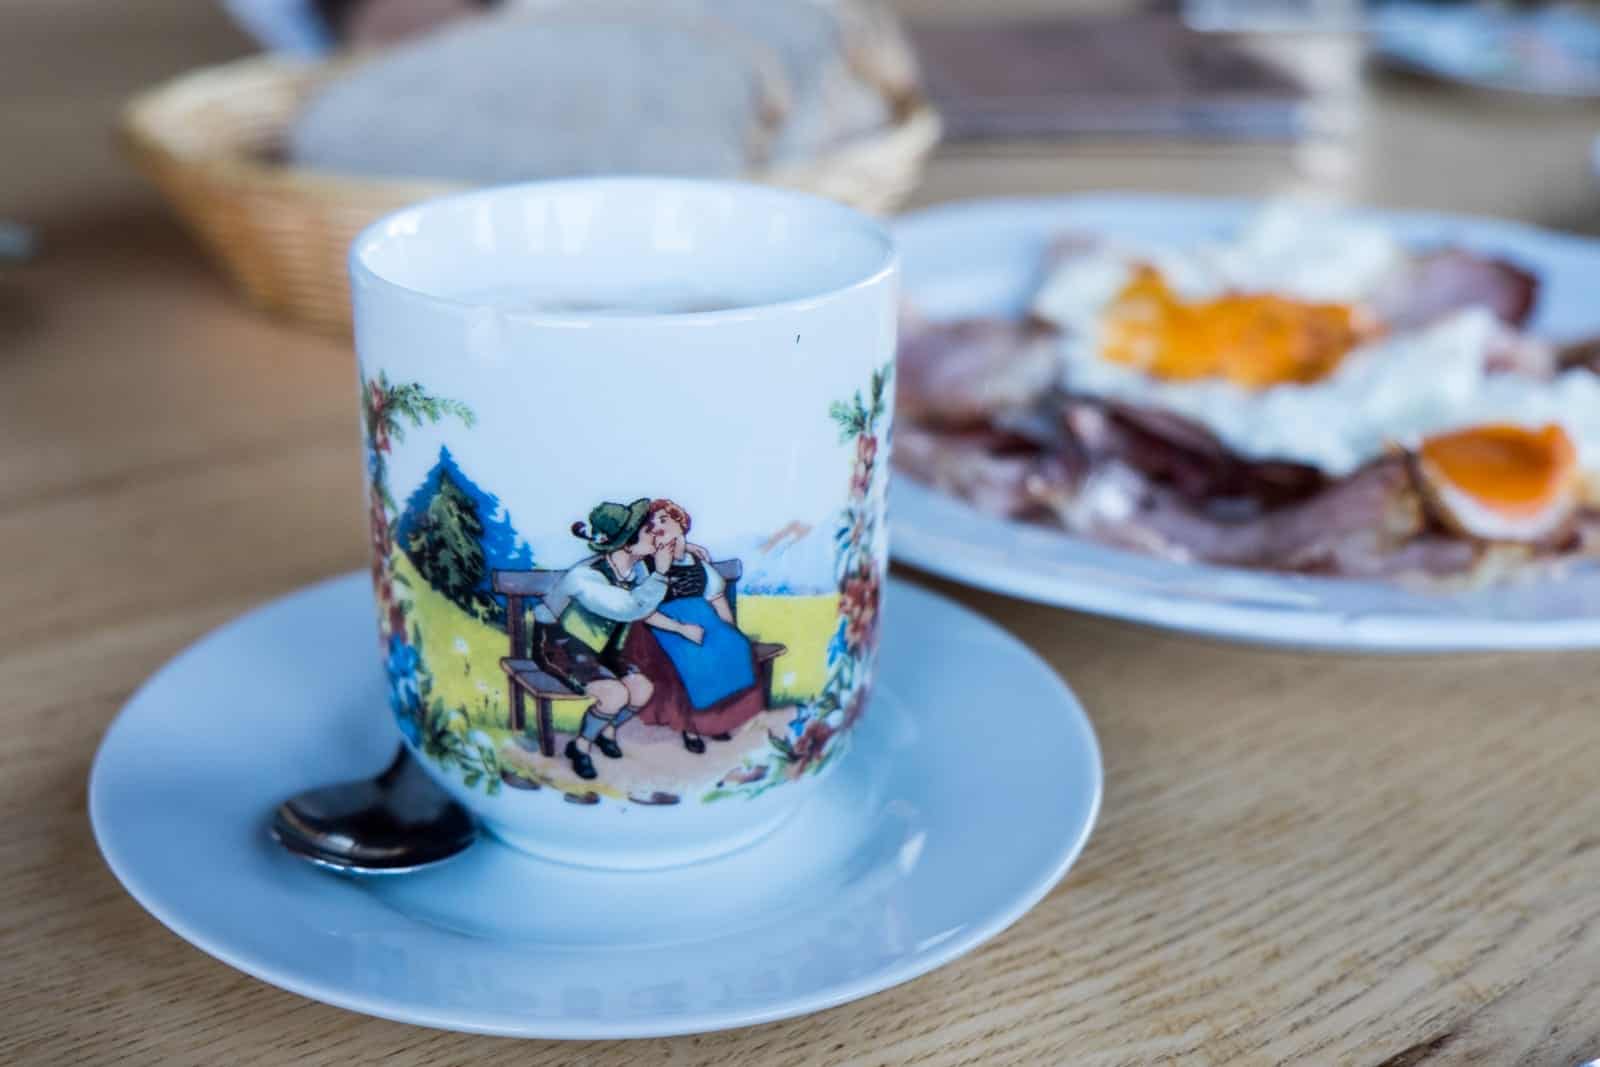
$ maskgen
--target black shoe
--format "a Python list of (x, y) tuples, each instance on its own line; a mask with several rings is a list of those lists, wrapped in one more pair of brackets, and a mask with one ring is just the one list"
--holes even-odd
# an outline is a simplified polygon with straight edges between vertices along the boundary
[(731, 732), (722, 732), (711, 736), (713, 740), (721, 742), (727, 742), (733, 739)]
[(572, 739), (565, 748), (565, 755), (569, 760), (575, 773), (581, 778), (587, 780), (595, 779), (598, 775), (591, 758), (577, 746), (576, 741)]
[(617, 740), (604, 734), (600, 734), (594, 739), (594, 743), (605, 756), (614, 759), (622, 758), (623, 753)]
[(700, 735), (690, 733), (686, 731), (682, 733), (685, 748), (690, 752), (696, 754), (703, 754), (706, 750), (706, 745), (704, 740)]

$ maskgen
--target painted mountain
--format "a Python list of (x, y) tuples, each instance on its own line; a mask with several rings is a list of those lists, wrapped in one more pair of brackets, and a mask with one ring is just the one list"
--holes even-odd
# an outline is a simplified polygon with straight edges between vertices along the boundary
[(814, 525), (795, 521), (774, 532), (739, 547), (739, 556), (744, 564), (744, 576), (740, 584), (741, 591), (756, 594), (787, 594), (804, 595), (831, 592), (836, 586), (833, 576), (835, 551), (832, 521)]
[(524, 570), (534, 567), (532, 551), (514, 532), (508, 513), (497, 497), (481, 489), (462, 471), (447, 448), (441, 447), (437, 462), (417, 489), (408, 497), (397, 524), (396, 540), (431, 583), (465, 608), (473, 601), (490, 604), (489, 587), (491, 572), (497, 569)]

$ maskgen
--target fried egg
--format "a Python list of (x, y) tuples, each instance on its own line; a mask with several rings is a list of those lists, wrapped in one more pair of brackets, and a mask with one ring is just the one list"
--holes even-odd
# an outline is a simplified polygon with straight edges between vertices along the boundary
[(1580, 475), (1575, 444), (1560, 426), (1552, 424), (1533, 429), (1510, 424), (1492, 424), (1439, 434), (1423, 440), (1414, 453), (1419, 484), (1434, 514), (1457, 533), (1493, 540), (1537, 542), (1554, 537), (1569, 524), (1580, 504)]
[[(1485, 307), (1456, 311), (1420, 329), (1389, 333), (1375, 310), (1408, 268), (1407, 250), (1383, 229), (1314, 210), (1283, 206), (1268, 210), (1231, 242), (1187, 246), (1107, 241), (1062, 262), (1040, 288), (1031, 312), (1061, 329), (1060, 356), (1065, 389), (1170, 411), (1197, 421), (1244, 458), (1299, 462), (1340, 478), (1397, 446), (1422, 450), (1439, 490), (1434, 496), (1456, 515), (1469, 515), (1462, 501), (1484, 492), (1488, 513), (1471, 512), (1469, 520), (1493, 519), (1496, 506), (1512, 507), (1489, 483), (1464, 472), (1491, 454), (1507, 485), (1515, 467), (1535, 486), (1548, 476), (1549, 456), (1511, 434), (1559, 433), (1572, 449), (1574, 471), (1600, 472), (1600, 375), (1577, 369), (1549, 379), (1495, 371), (1494, 356), (1504, 350), (1509, 330)], [(1488, 429), (1483, 449), (1444, 435), (1473, 427)], [(1489, 528), (1527, 534), (1514, 517), (1505, 524), (1472, 522), (1481, 537)]]

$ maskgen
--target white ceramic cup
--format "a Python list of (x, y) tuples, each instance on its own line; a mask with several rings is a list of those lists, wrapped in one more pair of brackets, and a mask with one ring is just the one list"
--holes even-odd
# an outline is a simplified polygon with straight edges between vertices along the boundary
[(804, 195), (739, 183), (600, 178), (495, 188), (425, 203), (383, 218), (354, 241), (351, 267), (381, 646), (396, 722), (432, 776), (510, 844), (569, 863), (634, 868), (690, 862), (752, 842), (795, 809), (842, 751), (870, 690), (887, 548), (884, 507), (892, 400), (898, 265), (885, 229), (852, 209)]

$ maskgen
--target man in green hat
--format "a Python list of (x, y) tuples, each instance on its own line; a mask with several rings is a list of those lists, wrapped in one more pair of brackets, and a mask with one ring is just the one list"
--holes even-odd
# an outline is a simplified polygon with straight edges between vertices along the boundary
[(585, 711), (578, 736), (567, 744), (565, 753), (578, 777), (587, 779), (598, 777), (591, 755), (595, 748), (613, 760), (623, 755), (616, 732), (650, 699), (654, 689), (649, 679), (620, 655), (631, 624), (654, 614), (668, 591), (666, 575), (672, 564), (675, 546), (669, 543), (658, 548), (645, 533), (650, 501), (645, 497), (628, 504), (605, 502), (592, 509), (587, 523), (575, 523), (571, 530), (595, 553), (564, 572), (536, 610), (535, 653), (543, 668), (573, 689), (590, 697), (594, 703)]

